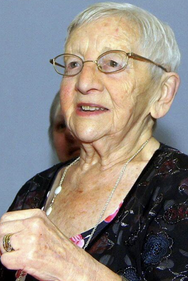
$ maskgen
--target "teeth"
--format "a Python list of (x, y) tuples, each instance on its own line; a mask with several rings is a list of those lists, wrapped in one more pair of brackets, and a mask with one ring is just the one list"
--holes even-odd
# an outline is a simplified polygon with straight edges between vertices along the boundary
[(84, 111), (97, 111), (102, 110), (103, 112), (104, 108), (103, 108), (92, 106), (81, 106), (81, 109)]

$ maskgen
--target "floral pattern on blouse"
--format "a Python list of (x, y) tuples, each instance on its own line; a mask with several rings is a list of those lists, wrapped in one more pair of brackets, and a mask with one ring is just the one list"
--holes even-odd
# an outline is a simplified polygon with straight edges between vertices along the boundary
[(129, 267), (124, 270), (118, 272), (121, 276), (125, 277), (127, 280), (136, 281), (141, 281), (141, 280), (138, 276), (135, 268), (131, 267)]
[(188, 219), (188, 199), (187, 201), (179, 204), (175, 204), (171, 206), (168, 210), (166, 210), (163, 217), (164, 221), (170, 224), (175, 224), (183, 220), (184, 220)]
[(81, 248), (83, 248), (84, 244), (85, 244), (84, 239), (81, 234), (74, 236), (69, 239), (76, 245)]
[(158, 264), (164, 259), (171, 255), (173, 242), (172, 238), (169, 238), (167, 234), (164, 232), (160, 233), (156, 233), (158, 234), (150, 233), (148, 236), (143, 248), (142, 258), (145, 265), (147, 266), (152, 265), (156, 265)]

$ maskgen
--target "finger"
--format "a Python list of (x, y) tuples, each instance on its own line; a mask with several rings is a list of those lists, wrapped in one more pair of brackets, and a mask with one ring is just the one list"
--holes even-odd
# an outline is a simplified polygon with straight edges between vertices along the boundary
[(4, 235), (2, 239), (0, 241), (1, 241), (0, 244), (0, 250), (1, 254), (5, 254), (3, 253), (14, 251), (14, 247), (13, 249), (11, 242), (11, 236), (14, 235), (10, 233), (5, 235)]
[[(2, 255), (1, 260), (2, 263), (7, 269), (12, 270), (17, 270), (16, 277), (17, 278), (20, 280), (18, 276), (21, 272), (22, 276), (27, 276), (25, 275), (29, 274), (38, 280), (42, 281), (49, 280), (51, 280), (47, 275), (48, 279), (44, 278), (46, 277), (43, 271), (43, 269), (40, 273), (40, 269), (42, 269), (35, 266), (34, 267), (34, 263), (36, 265), (31, 259), (29, 259), (22, 254), (18, 251), (17, 252), (5, 253), (6, 254)], [(22, 268), (22, 270), (19, 269)], [(23, 269), (24, 267), (24, 271)]]
[(0, 239), (5, 235), (9, 233), (14, 233), (22, 231), (25, 227), (24, 220), (20, 220), (18, 221), (11, 221), (5, 222), (0, 224)]
[(43, 211), (39, 209), (29, 209), (27, 210), (21, 210), (8, 212), (4, 214), (1, 218), (0, 223), (5, 223), (3, 222), (9, 221), (20, 220), (25, 219), (36, 216), (42, 216), (44, 215), (44, 211)]
[(3, 235), (7, 233), (8, 230), (8, 233), (18, 232), (24, 228), (25, 227), (31, 227), (29, 226), (30, 222), (31, 224), (35, 222), (40, 222), (48, 220), (46, 215), (45, 212), (39, 209), (29, 209), (31, 210), (16, 211), (4, 214), (0, 222), (0, 235)]
[[(14, 252), (13, 251), (23, 250), (23, 251), (27, 250), (28, 251), (33, 248), (32, 245), (30, 245), (33, 239), (31, 238), (33, 237), (28, 235), (27, 230), (26, 228), (25, 230), (15, 233), (12, 232), (4, 235), (4, 236), (1, 237), (0, 242), (0, 250), (2, 254)], [(8, 252), (7, 248), (11, 249)]]
[(11, 252), (4, 252), (1, 257), (1, 263), (7, 268), (11, 270), (19, 270), (19, 269), (24, 267), (21, 266), (25, 266), (23, 264), (23, 261), (21, 257), (20, 259), (20, 255), (19, 251), (13, 251)]
[[(14, 251), (18, 251), (29, 252), (29, 251), (34, 249), (35, 247), (35, 241), (37, 241), (37, 237), (35, 237), (35, 235), (28, 233), (27, 229), (23, 229), (25, 230), (15, 233), (9, 233), (4, 235), (0, 241), (0, 250), (2, 254), (8, 253), (12, 253)], [(11, 250), (7, 251), (7, 249), (8, 248)], [(8, 236), (8, 240), (7, 238)]]

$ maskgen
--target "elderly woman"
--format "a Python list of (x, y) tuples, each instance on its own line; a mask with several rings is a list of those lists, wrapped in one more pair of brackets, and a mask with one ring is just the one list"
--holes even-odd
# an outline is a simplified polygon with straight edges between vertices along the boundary
[(1, 280), (15, 280), (15, 270), (17, 280), (31, 280), (70, 281), (173, 280), (188, 280), (188, 269), (187, 265), (188, 249), (187, 235), (188, 231), (188, 157), (176, 150), (158, 142), (152, 135), (153, 127), (157, 119), (165, 115), (169, 110), (179, 86), (179, 77), (176, 71), (180, 57), (179, 51), (172, 31), (169, 26), (163, 23), (149, 13), (133, 5), (104, 2), (93, 5), (76, 17), (70, 26), (64, 53), (51, 60), (56, 71), (63, 76), (61, 87), (61, 96), (63, 113), (66, 118), (66, 123), (73, 135), (81, 141), (81, 157), (67, 163), (62, 163), (35, 176), (23, 186), (9, 210), (1, 219), (0, 230), (0, 244), (2, 268), (1, 273)]
[(49, 117), (50, 125), (48, 131), (49, 138), (51, 145), (53, 149), (56, 153), (58, 158), (61, 162), (64, 162), (76, 157), (78, 157), (80, 153), (80, 145), (77, 139), (72, 136), (70, 132), (65, 123), (65, 120), (63, 115), (62, 112), (60, 104), (60, 91), (58, 91), (53, 100), (50, 110), (50, 119)]

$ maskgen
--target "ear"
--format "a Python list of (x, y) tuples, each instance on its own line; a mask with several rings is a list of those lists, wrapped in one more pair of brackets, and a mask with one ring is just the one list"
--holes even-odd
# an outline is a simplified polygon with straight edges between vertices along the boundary
[(171, 106), (179, 87), (180, 81), (179, 75), (178, 74), (173, 72), (169, 72), (164, 74), (160, 82), (160, 84), (158, 88), (158, 96), (156, 100), (152, 104), (150, 113), (151, 115), (154, 119), (158, 119), (164, 116), (169, 110)]

